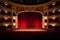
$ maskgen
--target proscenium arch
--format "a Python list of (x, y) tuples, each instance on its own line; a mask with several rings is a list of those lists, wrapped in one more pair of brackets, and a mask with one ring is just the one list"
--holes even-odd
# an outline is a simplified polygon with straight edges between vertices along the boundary
[(26, 12), (36, 12), (42, 14), (40, 15), (44, 15), (43, 12), (39, 11), (19, 11), (19, 12), (18, 11), (16, 15), (20, 14), (18, 13)]
[(33, 12), (40, 13), (42, 16), (42, 28), (44, 28), (44, 25), (43, 14), (44, 16), (43, 12), (37, 11), (19, 11), (16, 15), (16, 25), (17, 23), (16, 28), (18, 28), (18, 16), (20, 13), (27, 12)]

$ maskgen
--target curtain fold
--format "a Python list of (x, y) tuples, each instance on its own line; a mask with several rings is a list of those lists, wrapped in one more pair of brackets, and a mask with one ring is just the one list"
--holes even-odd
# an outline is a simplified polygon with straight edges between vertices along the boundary
[(40, 13), (30, 12), (22, 12), (24, 13), (20, 13), (18, 16), (18, 28), (23, 28), (21, 29), (26, 28), (24, 29), (29, 28), (33, 28), (31, 29), (38, 28), (42, 28), (42, 15)]

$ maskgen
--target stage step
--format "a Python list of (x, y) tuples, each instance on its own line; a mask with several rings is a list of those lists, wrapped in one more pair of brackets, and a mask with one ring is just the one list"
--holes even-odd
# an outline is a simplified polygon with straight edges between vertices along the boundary
[(15, 30), (13, 31), (46, 31), (48, 30), (38, 29), (17, 29)]

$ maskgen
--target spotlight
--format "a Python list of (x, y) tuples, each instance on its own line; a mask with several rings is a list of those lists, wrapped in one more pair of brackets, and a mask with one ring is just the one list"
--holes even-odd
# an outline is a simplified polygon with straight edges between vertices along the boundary
[(16, 19), (15, 15), (14, 17), (13, 15), (13, 19)]

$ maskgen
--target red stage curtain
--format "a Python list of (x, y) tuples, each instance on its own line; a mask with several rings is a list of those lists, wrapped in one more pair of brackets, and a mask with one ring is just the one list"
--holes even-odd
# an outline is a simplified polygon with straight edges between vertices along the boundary
[(18, 28), (42, 28), (42, 15), (40, 13), (30, 12), (22, 12), (24, 13), (20, 13), (18, 16)]

